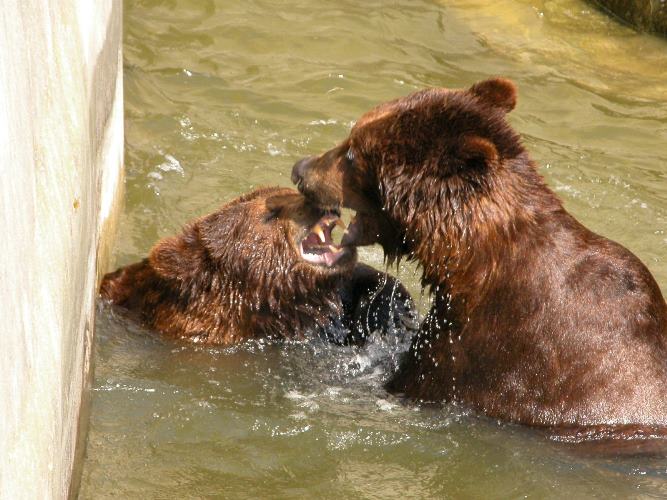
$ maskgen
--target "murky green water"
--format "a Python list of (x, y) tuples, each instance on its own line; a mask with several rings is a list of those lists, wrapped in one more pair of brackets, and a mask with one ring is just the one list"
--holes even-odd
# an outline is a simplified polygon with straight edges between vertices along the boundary
[[(583, 2), (534, 0), (374, 1), (143, 0), (125, 2), (125, 62), (127, 199), (115, 255), (119, 266), (142, 258), (157, 238), (176, 232), (184, 222), (257, 185), (289, 185), (290, 165), (302, 156), (327, 149), (345, 136), (353, 120), (376, 103), (425, 86), (464, 86), (495, 73), (509, 76), (519, 84), (521, 101), (511, 116), (548, 180), (574, 214), (593, 229), (625, 244), (642, 258), (667, 293), (667, 42), (622, 28)], [(102, 307), (98, 315), (92, 419), (80, 498), (158, 498), (353, 497), (370, 498), (667, 497), (667, 460), (613, 460), (576, 458), (525, 429), (501, 425), (454, 408), (418, 408), (401, 404), (383, 392), (381, 384), (393, 367), (397, 348), (379, 340), (360, 350), (314, 343), (252, 346), (228, 350), (184, 347), (157, 339)], [(416, 295), (420, 294), (412, 267), (399, 272)], [(365, 261), (382, 266), (382, 253), (374, 249), (362, 252)]]

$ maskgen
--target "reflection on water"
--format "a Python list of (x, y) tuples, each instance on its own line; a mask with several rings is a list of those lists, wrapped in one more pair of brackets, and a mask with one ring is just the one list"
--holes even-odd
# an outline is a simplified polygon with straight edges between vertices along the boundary
[[(462, 87), (494, 73), (508, 76), (519, 84), (519, 106), (510, 116), (548, 180), (576, 216), (594, 230), (623, 243), (642, 258), (667, 292), (667, 42), (619, 26), (581, 0), (455, 0), (395, 2), (309, 1), (136, 0), (125, 4), (125, 56), (127, 200), (116, 251), (119, 266), (142, 258), (157, 238), (176, 232), (184, 222), (257, 185), (289, 185), (290, 166), (297, 158), (327, 149), (345, 137), (355, 118), (377, 103), (426, 86)], [(198, 348), (160, 341), (102, 307), (98, 315), (92, 419), (81, 497), (314, 497), (614, 497), (667, 495), (666, 462), (577, 459), (525, 429), (501, 425), (454, 408), (416, 408), (387, 395), (381, 387), (403, 346), (379, 338), (363, 349), (334, 347), (320, 342), (252, 345), (229, 350)], [(405, 266), (398, 273), (419, 302), (420, 291), (415, 267)], [(382, 253), (374, 248), (360, 251), (364, 261), (382, 267)]]

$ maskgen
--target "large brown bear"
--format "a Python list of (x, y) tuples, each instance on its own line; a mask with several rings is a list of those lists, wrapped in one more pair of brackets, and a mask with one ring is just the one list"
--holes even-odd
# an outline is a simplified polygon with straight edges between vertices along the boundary
[(380, 242), (390, 259), (405, 255), (419, 262), (423, 271), (423, 283), (434, 293), (434, 304), (388, 389), (418, 400), (458, 402), (500, 419), (538, 426), (579, 429), (589, 436), (625, 436), (651, 432), (667, 424), (667, 306), (659, 288), (646, 267), (627, 249), (586, 229), (568, 213), (543, 180), (516, 132), (509, 126), (505, 115), (516, 106), (516, 90), (513, 82), (498, 78), (480, 82), (465, 90), (427, 89), (377, 107), (361, 117), (343, 143), (326, 153), (301, 160), (293, 168), (292, 179), (309, 199), (330, 210), (343, 205), (358, 211), (342, 244), (356, 245)]
[(216, 212), (195, 220), (186, 226), (180, 235), (160, 240), (143, 261), (121, 268), (105, 276), (101, 285), (101, 296), (130, 311), (147, 327), (170, 337), (211, 344), (230, 344), (253, 338), (301, 338), (316, 331), (337, 342), (358, 343), (375, 330), (403, 333), (409, 331), (415, 312), (410, 296), (398, 281), (365, 265), (356, 264), (356, 250), (335, 245), (332, 239), (332, 229), (341, 223), (337, 211), (323, 211), (305, 202), (303, 195), (291, 189), (279, 188), (263, 188), (244, 195), (228, 203)]

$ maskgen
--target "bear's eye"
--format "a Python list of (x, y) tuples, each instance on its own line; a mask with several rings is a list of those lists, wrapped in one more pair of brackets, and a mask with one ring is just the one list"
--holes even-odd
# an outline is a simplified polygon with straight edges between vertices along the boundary
[(349, 163), (354, 163), (355, 158), (354, 153), (354, 152), (351, 147), (350, 147), (347, 152), (345, 156), (345, 157)]

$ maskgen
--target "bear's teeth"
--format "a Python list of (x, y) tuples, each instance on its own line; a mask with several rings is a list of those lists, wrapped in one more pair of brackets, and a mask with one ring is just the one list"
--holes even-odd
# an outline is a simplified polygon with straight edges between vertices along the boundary
[(314, 232), (319, 238), (322, 243), (326, 243), (326, 237), (324, 232), (322, 228), (319, 223), (313, 227), (312, 232)]
[(328, 247), (331, 253), (337, 254), (343, 251), (343, 248), (337, 247), (333, 245), (329, 245)]

